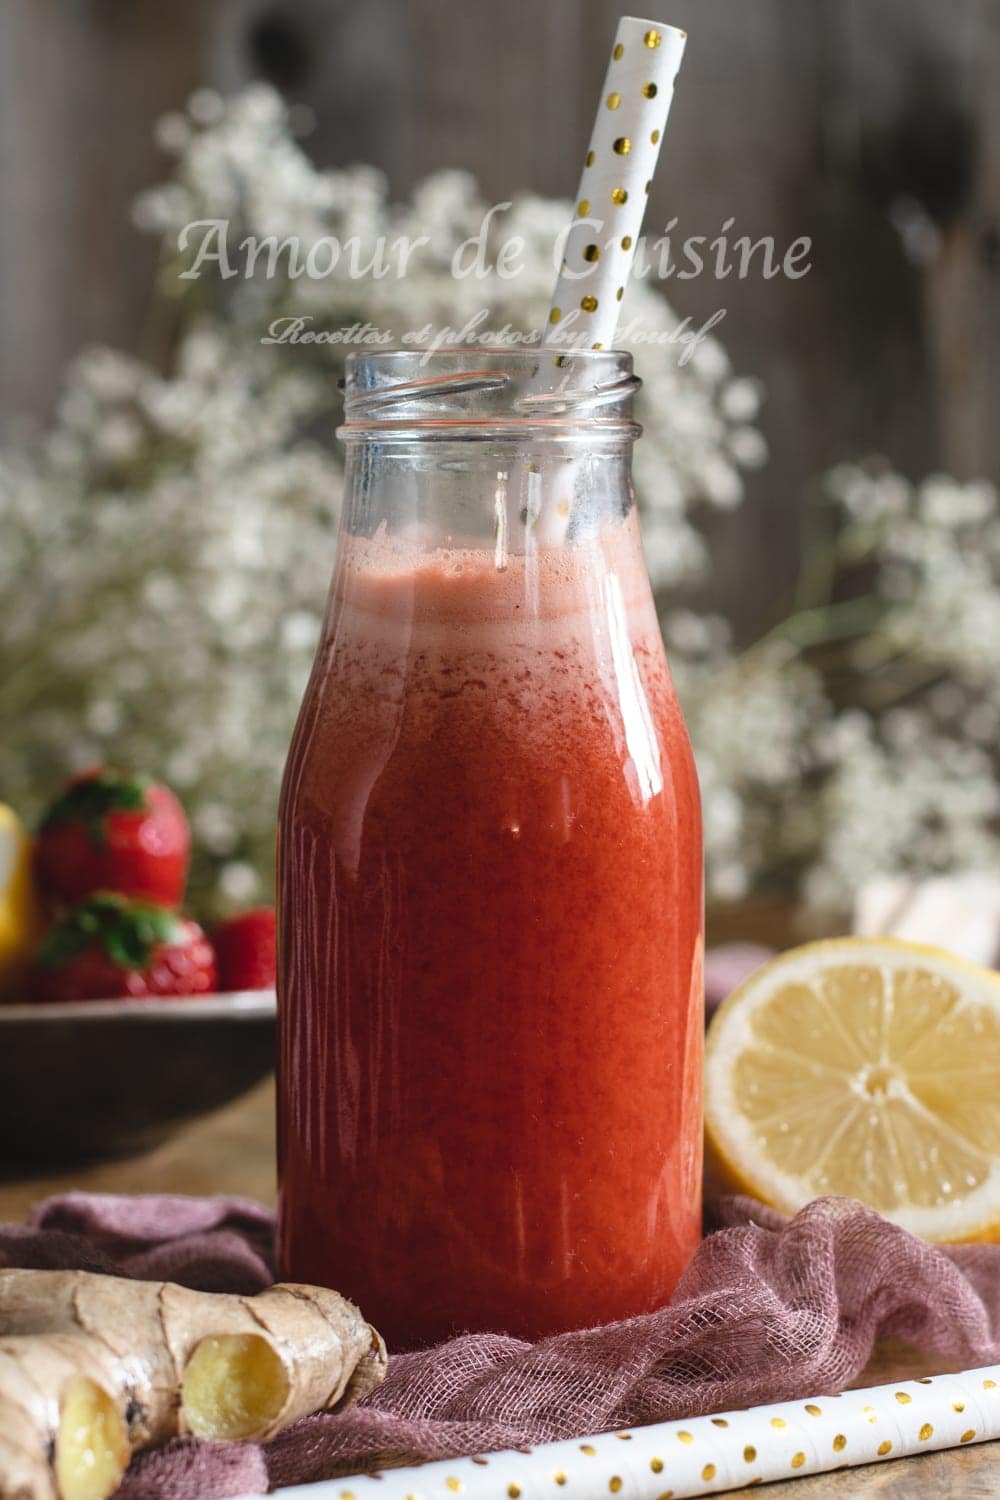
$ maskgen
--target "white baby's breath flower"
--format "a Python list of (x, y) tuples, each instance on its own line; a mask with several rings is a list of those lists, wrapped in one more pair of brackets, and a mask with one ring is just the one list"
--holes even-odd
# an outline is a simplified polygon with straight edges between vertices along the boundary
[(721, 509), (733, 509), (739, 504), (743, 496), (743, 485), (736, 465), (728, 462), (721, 453), (706, 452), (702, 457), (698, 473), (706, 498)]
[(104, 739), (115, 734), (121, 725), (122, 716), (119, 704), (108, 699), (97, 699), (90, 704), (86, 713), (86, 723), (89, 730)]
[(215, 855), (230, 855), (239, 840), (240, 829), (233, 809), (219, 802), (204, 802), (195, 807), (191, 820), (195, 836)]
[(667, 614), (662, 622), (665, 639), (669, 648), (678, 650), (687, 657), (695, 658), (708, 655), (712, 646), (712, 635), (709, 619), (690, 610), (674, 610)]
[(731, 421), (738, 424), (750, 424), (760, 414), (763, 398), (762, 388), (759, 381), (749, 377), (741, 377), (727, 381), (720, 394), (720, 404), (723, 414)]
[(928, 524), (952, 528), (981, 523), (995, 514), (997, 507), (997, 492), (994, 486), (982, 482), (960, 485), (949, 477), (937, 475), (930, 478), (919, 488), (919, 514)]
[(193, 196), (183, 185), (172, 183), (139, 194), (132, 205), (131, 215), (134, 226), (143, 232), (155, 234), (169, 234), (173, 237), (187, 224), (196, 217), (197, 204)]
[(181, 112), (171, 112), (162, 116), (156, 123), (154, 130), (154, 137), (157, 145), (165, 152), (178, 155), (185, 149), (191, 138), (191, 128), (189, 122)]
[(95, 450), (101, 458), (119, 465), (129, 462), (139, 454), (143, 440), (143, 432), (140, 423), (128, 413), (110, 414), (97, 428), (94, 435)]
[(317, 614), (303, 609), (289, 615), (282, 624), (282, 641), (291, 651), (298, 652), (314, 650), (319, 636), (321, 621)]
[[(552, 250), (570, 205), (523, 192), (490, 223), (488, 260), (508, 237), (524, 241), (520, 275), (453, 278), (452, 258), (490, 208), (468, 173), (438, 172), (393, 205), (382, 173), (367, 167), (317, 171), (294, 137), (286, 107), (274, 90), (258, 84), (230, 101), (203, 90), (159, 126), (159, 139), (176, 157), (171, 178), (137, 201), (134, 221), (163, 240), (159, 289), (178, 334), (169, 368), (158, 370), (107, 348), (88, 352), (71, 366), (54, 428), (33, 451), (0, 450), (0, 786), (30, 819), (65, 771), (106, 757), (135, 763), (174, 784), (192, 810), (196, 835), (195, 902), (224, 909), (268, 894), (279, 776), (326, 600), (344, 473), (332, 439), (346, 346), (262, 347), (259, 337), (275, 318), (302, 315), (330, 329), (368, 322), (400, 336), (427, 323), (457, 327), (486, 307), (492, 325), (529, 333), (542, 327), (553, 278)], [(701, 507), (730, 510), (743, 499), (743, 472), (764, 462), (759, 383), (733, 374), (723, 343), (711, 336), (687, 359), (682, 324), (652, 278), (629, 285), (622, 315), (653, 338), (637, 349), (643, 434), (633, 465), (649, 572), (661, 603), (674, 674), (688, 716), (701, 776), (709, 895), (720, 902), (799, 880), (813, 903), (844, 910), (859, 882), (874, 873), (949, 869), (999, 860), (996, 742), (1000, 713), (1000, 520), (994, 487), (938, 476), (916, 486), (881, 462), (841, 465), (826, 477), (823, 502), (837, 526), (836, 567), (860, 566), (874, 624), (846, 640), (834, 673), (808, 646), (829, 602), (818, 605), (801, 637), (786, 621), (750, 649), (737, 651), (727, 619), (678, 601), (710, 571)], [(194, 220), (228, 220), (231, 246), (246, 236), (297, 237), (303, 254), (334, 239), (372, 267), (378, 240), (418, 243), (406, 275), (356, 275), (346, 249), (324, 277), (292, 276), (287, 252), (248, 281), (181, 280), (180, 231)]]
[(260, 892), (260, 880), (257, 870), (250, 864), (240, 861), (231, 861), (223, 866), (220, 872), (218, 882), (220, 892), (226, 900), (236, 906), (242, 906), (253, 900)]
[(225, 116), (225, 102), (216, 90), (201, 87), (191, 95), (188, 101), (188, 112), (192, 120), (200, 126), (210, 126), (218, 124)]

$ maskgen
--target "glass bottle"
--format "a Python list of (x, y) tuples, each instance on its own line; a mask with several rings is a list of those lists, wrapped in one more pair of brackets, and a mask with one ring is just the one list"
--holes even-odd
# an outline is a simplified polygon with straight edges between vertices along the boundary
[(279, 1257), (284, 1278), (329, 1284), (357, 1301), (395, 1349), (427, 1344), (461, 1330), (502, 1330), (528, 1339), (649, 1311), (667, 1300), (700, 1235), (703, 870), (698, 790), (688, 738), (672, 685), (643, 558), (630, 475), (635, 380), (626, 354), (464, 350), (352, 355), (345, 385), (346, 493), (328, 612), (286, 767), (279, 822)]

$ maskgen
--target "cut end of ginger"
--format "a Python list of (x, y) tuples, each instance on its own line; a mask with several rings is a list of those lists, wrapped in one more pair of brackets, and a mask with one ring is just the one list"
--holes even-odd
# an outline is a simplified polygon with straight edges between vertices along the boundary
[(60, 1405), (60, 1419), (55, 1448), (54, 1468), (60, 1500), (105, 1500), (117, 1487), (129, 1463), (130, 1449), (125, 1420), (113, 1398), (98, 1384), (84, 1376), (75, 1376), (67, 1384)]
[(289, 1381), (282, 1360), (265, 1337), (254, 1334), (233, 1334), (207, 1337), (198, 1344), (185, 1368), (182, 1387), (182, 1402), (188, 1428), (198, 1437), (234, 1441), (251, 1439), (265, 1433), (277, 1422), (289, 1396)]
[(1000, 977), (937, 950), (883, 938), (854, 938), (803, 946), (783, 955), (749, 978), (721, 1008), (710, 1029), (706, 1060), (706, 1133), (710, 1159), (724, 1183), (793, 1213), (812, 1197), (832, 1193), (856, 1198), (925, 1238), (937, 1241), (1000, 1239)]

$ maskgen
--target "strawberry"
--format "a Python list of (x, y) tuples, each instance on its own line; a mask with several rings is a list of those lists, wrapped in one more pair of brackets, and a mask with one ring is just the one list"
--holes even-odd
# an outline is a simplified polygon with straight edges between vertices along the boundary
[(63, 915), (43, 943), (36, 960), (34, 995), (40, 1001), (79, 1001), (102, 998), (201, 995), (216, 989), (215, 954), (203, 930), (194, 922), (162, 907), (129, 900), (114, 892), (97, 893)]
[(74, 778), (43, 818), (36, 843), (35, 866), (38, 883), (50, 906), (74, 905), (96, 891), (112, 891), (167, 907), (180, 906), (190, 858), (190, 834), (184, 811), (171, 791), (145, 777), (111, 767), (97, 767)]
[(259, 907), (244, 912), (220, 924), (212, 933), (218, 965), (220, 990), (233, 991), (272, 988), (275, 982), (276, 959), (275, 911), (270, 907)]

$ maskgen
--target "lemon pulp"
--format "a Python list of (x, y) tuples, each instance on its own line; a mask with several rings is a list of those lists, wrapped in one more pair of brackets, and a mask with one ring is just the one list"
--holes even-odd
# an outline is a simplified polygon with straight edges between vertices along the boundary
[(706, 1060), (706, 1127), (710, 1156), (723, 1180), (790, 1212), (812, 1197), (830, 1193), (855, 1197), (931, 1239), (1000, 1237), (1000, 977), (933, 950), (885, 939), (847, 939), (793, 950), (754, 975), (722, 1007), (711, 1029)]

